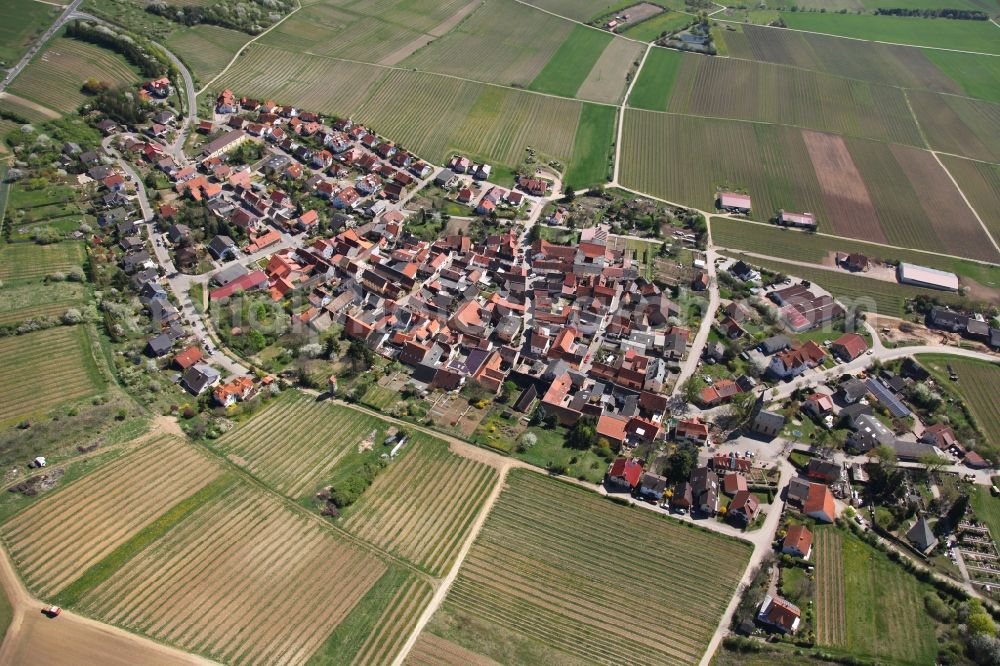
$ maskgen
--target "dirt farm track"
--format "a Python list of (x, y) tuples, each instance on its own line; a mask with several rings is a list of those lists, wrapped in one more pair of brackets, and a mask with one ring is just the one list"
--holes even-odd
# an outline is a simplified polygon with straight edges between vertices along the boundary
[(13, 607), (13, 619), (0, 650), (0, 665), (93, 666), (131, 666), (138, 664), (153, 666), (177, 666), (215, 663), (159, 644), (107, 625), (64, 611), (57, 619), (49, 619), (40, 612), (44, 605), (30, 596), (18, 578), (5, 551), (0, 550), (0, 582)]

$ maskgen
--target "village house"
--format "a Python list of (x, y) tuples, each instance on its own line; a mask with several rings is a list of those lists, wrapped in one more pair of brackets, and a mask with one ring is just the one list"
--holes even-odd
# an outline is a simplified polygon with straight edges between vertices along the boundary
[(812, 532), (804, 525), (792, 525), (787, 530), (786, 535), (782, 543), (782, 553), (787, 554), (804, 559), (809, 559), (813, 540)]
[(642, 463), (636, 459), (632, 458), (618, 458), (613, 462), (606, 475), (605, 482), (609, 492), (626, 492), (630, 493), (639, 485), (643, 470)]
[(760, 514), (761, 511), (760, 502), (757, 496), (747, 490), (739, 490), (735, 495), (726, 512), (726, 517), (729, 522), (739, 527), (745, 528), (754, 522)]
[(758, 621), (783, 633), (794, 634), (798, 629), (800, 623), (801, 613), (800, 609), (790, 602), (782, 598), (768, 594), (762, 604), (758, 617)]

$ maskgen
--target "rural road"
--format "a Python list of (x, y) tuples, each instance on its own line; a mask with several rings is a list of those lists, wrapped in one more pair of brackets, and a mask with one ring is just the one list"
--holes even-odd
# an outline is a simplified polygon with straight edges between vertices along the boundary
[(0, 81), (0, 92), (4, 91), (9, 83), (13, 81), (16, 77), (38, 52), (48, 41), (76, 11), (83, 0), (74, 0), (64, 11), (52, 25), (41, 37), (34, 41), (29, 49), (16, 65), (9, 70), (3, 81)]
[(56, 618), (48, 618), (40, 612), (47, 604), (31, 596), (19, 579), (5, 549), (0, 549), (0, 583), (13, 609), (13, 616), (0, 650), (0, 664), (43, 664), (47, 666), (132, 666), (139, 664), (154, 666), (186, 666), (215, 664), (209, 660), (168, 647), (118, 628), (65, 610)]
[[(695, 373), (703, 351), (708, 340), (715, 317), (721, 303), (720, 294), (717, 282), (716, 254), (713, 249), (707, 249), (706, 254), (706, 267), (710, 281), (708, 290), (709, 300), (708, 308), (702, 314), (702, 322), (672, 389), (672, 397), (680, 394), (686, 381)], [(708, 248), (712, 247), (710, 242)]]

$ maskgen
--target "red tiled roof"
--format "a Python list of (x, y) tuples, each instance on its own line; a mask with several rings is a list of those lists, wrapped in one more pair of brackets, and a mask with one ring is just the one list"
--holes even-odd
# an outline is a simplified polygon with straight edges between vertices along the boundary
[(813, 536), (809, 529), (803, 525), (792, 525), (788, 530), (785, 538), (783, 542), (783, 548), (788, 549), (793, 548), (804, 555), (808, 554), (811, 548)]

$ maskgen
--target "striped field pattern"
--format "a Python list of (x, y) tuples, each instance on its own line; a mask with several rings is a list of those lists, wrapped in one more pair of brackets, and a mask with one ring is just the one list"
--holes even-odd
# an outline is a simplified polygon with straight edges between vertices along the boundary
[(0, 339), (0, 364), (7, 376), (19, 380), (5, 382), (0, 403), (0, 425), (13, 422), (33, 414), (42, 413), (58, 404), (98, 393), (104, 387), (93, 358), (86, 329), (82, 326), (61, 327)]
[(432, 595), (431, 586), (415, 577), (411, 577), (398, 591), (382, 615), (375, 624), (375, 629), (367, 638), (351, 663), (351, 666), (370, 666), (391, 664), (403, 643), (408, 638), (422, 610)]
[(286, 392), (265, 411), (218, 440), (216, 448), (230, 459), (278, 492), (297, 499), (309, 494), (320, 481), (327, 476), (340, 459), (374, 430), (380, 431), (385, 425), (376, 419), (352, 410), (317, 401), (314, 397), (296, 392)]
[(116, 85), (122, 83), (132, 83), (138, 81), (138, 77), (121, 56), (95, 45), (67, 38), (56, 38), (44, 52), (27, 66), (10, 87), (10, 92), (60, 112), (67, 113), (74, 111), (86, 98), (80, 89), (83, 83), (90, 77)]
[(54, 244), (42, 245), (31, 243), (6, 244), (0, 247), (0, 280), (8, 284), (14, 281), (23, 281), (45, 277), (56, 272), (66, 272), (75, 267), (82, 267), (85, 259), (82, 243), (76, 242), (63, 242)]
[(486, 465), (451, 454), (444, 442), (419, 435), (410, 440), (408, 446), (415, 447), (378, 476), (344, 523), (345, 528), (365, 540), (408, 559), (435, 575), (441, 575), (452, 561), (480, 507), (488, 495), (497, 477), (497, 471)]
[(197, 509), (156, 544), (132, 560), (81, 600), (81, 609), (101, 619), (228, 664), (304, 664), (386, 570), (384, 564), (337, 540), (317, 519), (285, 509), (279, 501), (243, 483)]
[(105, 467), (21, 512), (2, 527), (2, 536), (27, 585), (41, 596), (54, 595), (178, 502), (212, 481), (219, 473), (218, 468), (181, 441), (170, 437), (162, 437), (152, 441), (141, 450)]
[[(490, 653), (494, 631), (505, 637), (505, 654), (510, 654), (519, 639), (527, 646), (544, 645), (558, 662), (611, 664), (689, 664), (699, 661), (745, 569), (750, 553), (748, 545), (643, 511), (619, 506), (589, 491), (524, 470), (514, 470), (461, 569), (439, 614), (446, 618), (430, 630), (446, 630), (466, 648), (503, 661), (503, 655)], [(488, 627), (489, 637), (465, 628)], [(464, 640), (453, 634), (465, 631)]]
[(842, 556), (842, 542), (840, 533), (832, 529), (815, 530), (815, 545), (817, 573), (816, 586), (816, 638), (818, 645), (845, 646), (847, 642), (846, 633), (844, 567)]

